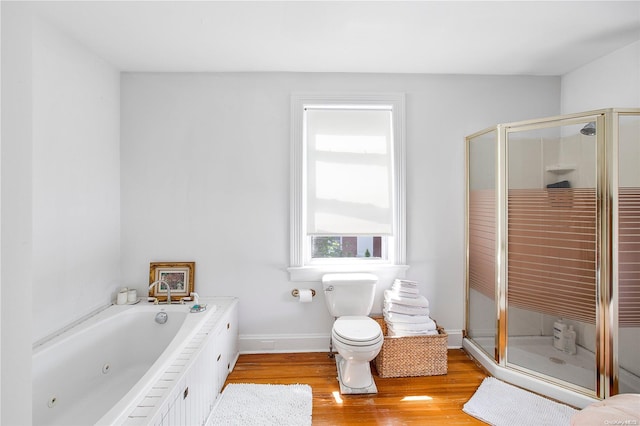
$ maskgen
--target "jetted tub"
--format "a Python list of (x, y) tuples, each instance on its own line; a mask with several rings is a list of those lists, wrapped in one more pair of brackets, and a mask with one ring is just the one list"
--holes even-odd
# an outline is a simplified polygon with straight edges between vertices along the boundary
[[(234, 298), (200, 299), (200, 304), (207, 304), (208, 308), (203, 312), (189, 313), (191, 305), (154, 305), (144, 301), (134, 305), (113, 305), (85, 320), (59, 335), (35, 347), (33, 353), (32, 383), (33, 393), (33, 423), (39, 425), (145, 424), (157, 423), (155, 419), (167, 416), (176, 393), (186, 399), (189, 391), (181, 377), (197, 363), (201, 355), (209, 358), (203, 364), (215, 363), (214, 344), (208, 342), (223, 315), (238, 303)], [(202, 395), (206, 400), (198, 410), (205, 421), (217, 395), (213, 393), (219, 383), (199, 384), (191, 389), (211, 388), (211, 395)], [(155, 321), (156, 315), (162, 311), (166, 312), (169, 318), (163, 325)], [(212, 381), (218, 381), (217, 377), (202, 373)]]

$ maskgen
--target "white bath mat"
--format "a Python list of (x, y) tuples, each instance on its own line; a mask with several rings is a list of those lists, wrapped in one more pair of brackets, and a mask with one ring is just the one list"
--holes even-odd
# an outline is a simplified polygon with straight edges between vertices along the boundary
[(571, 416), (578, 411), (566, 405), (557, 403), (517, 387), (510, 385), (492, 377), (484, 379), (474, 395), (463, 407), (464, 412), (485, 422), (495, 426), (518, 425), (516, 426), (569, 425)]
[(312, 424), (312, 390), (310, 386), (301, 384), (289, 385), (257, 384), (227, 384), (214, 409), (207, 426), (279, 425), (303, 426)]

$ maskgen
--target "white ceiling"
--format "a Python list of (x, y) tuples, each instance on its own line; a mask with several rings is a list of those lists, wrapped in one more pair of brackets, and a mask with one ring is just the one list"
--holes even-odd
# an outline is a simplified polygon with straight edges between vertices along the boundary
[(123, 71), (289, 71), (312, 72), (377, 72), (475, 74), (561, 75), (640, 39), (640, 1), (511, 1), (507, 2), (487, 1), (232, 1), (75, 1), (67, 2), (48, 1), (31, 5), (47, 20)]

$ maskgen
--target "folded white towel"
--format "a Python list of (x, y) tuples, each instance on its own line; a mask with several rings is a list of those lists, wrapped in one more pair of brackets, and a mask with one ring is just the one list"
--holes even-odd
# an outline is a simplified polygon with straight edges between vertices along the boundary
[(398, 283), (394, 283), (391, 287), (391, 290), (399, 292), (414, 294), (418, 294), (420, 290), (416, 287), (410, 287), (399, 285)]
[(418, 284), (416, 281), (412, 281), (401, 279), (395, 279), (393, 284), (397, 284), (402, 287), (407, 288), (418, 288)]
[(425, 323), (429, 323), (432, 321), (428, 315), (410, 315), (404, 314), (385, 311), (383, 309), (383, 316), (387, 322), (398, 323), (411, 323), (416, 324)]
[(391, 322), (387, 321), (387, 326), (395, 331), (421, 331), (436, 330), (437, 328), (435, 322), (431, 320), (426, 323), (419, 323), (415, 324), (411, 323), (405, 323)]
[(418, 298), (419, 294), (417, 293), (407, 292), (395, 289), (392, 289), (388, 291), (390, 291), (394, 293), (397, 296), (401, 298), (407, 298), (414, 299)]
[(420, 295), (414, 298), (406, 297), (402, 297), (390, 290), (384, 290), (384, 299), (391, 302), (396, 303), (413, 306), (429, 307), (429, 302), (424, 296)]
[(405, 314), (412, 315), (423, 315), (430, 316), (430, 311), (428, 307), (413, 306), (390, 302), (391, 301), (384, 301), (383, 307), (383, 311)]
[(408, 337), (412, 336), (429, 335), (437, 335), (440, 333), (436, 330), (432, 330), (415, 332), (409, 331), (397, 331), (390, 329), (388, 331), (388, 336), (393, 337)]

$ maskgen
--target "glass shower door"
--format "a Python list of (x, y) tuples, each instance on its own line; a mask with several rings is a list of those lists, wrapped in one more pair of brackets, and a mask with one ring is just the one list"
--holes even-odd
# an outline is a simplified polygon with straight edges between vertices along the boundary
[(596, 134), (583, 127), (590, 122), (564, 121), (507, 129), (506, 136), (507, 163), (506, 286), (507, 339), (506, 360), (507, 366), (545, 376), (551, 380), (566, 382), (595, 392), (596, 376), (596, 345), (597, 227), (598, 211), (597, 196)]
[(467, 336), (476, 342), (490, 357), (496, 357), (497, 306), (496, 300), (496, 159), (497, 133), (495, 129), (467, 138), (467, 178), (468, 191), (467, 210), (468, 220), (467, 237), (468, 247), (467, 270)]
[(640, 352), (637, 345), (640, 340), (640, 166), (640, 116), (630, 114), (619, 116), (618, 193), (618, 284), (614, 292), (618, 297), (617, 327), (618, 333), (617, 343), (618, 363), (618, 393), (640, 393)]

